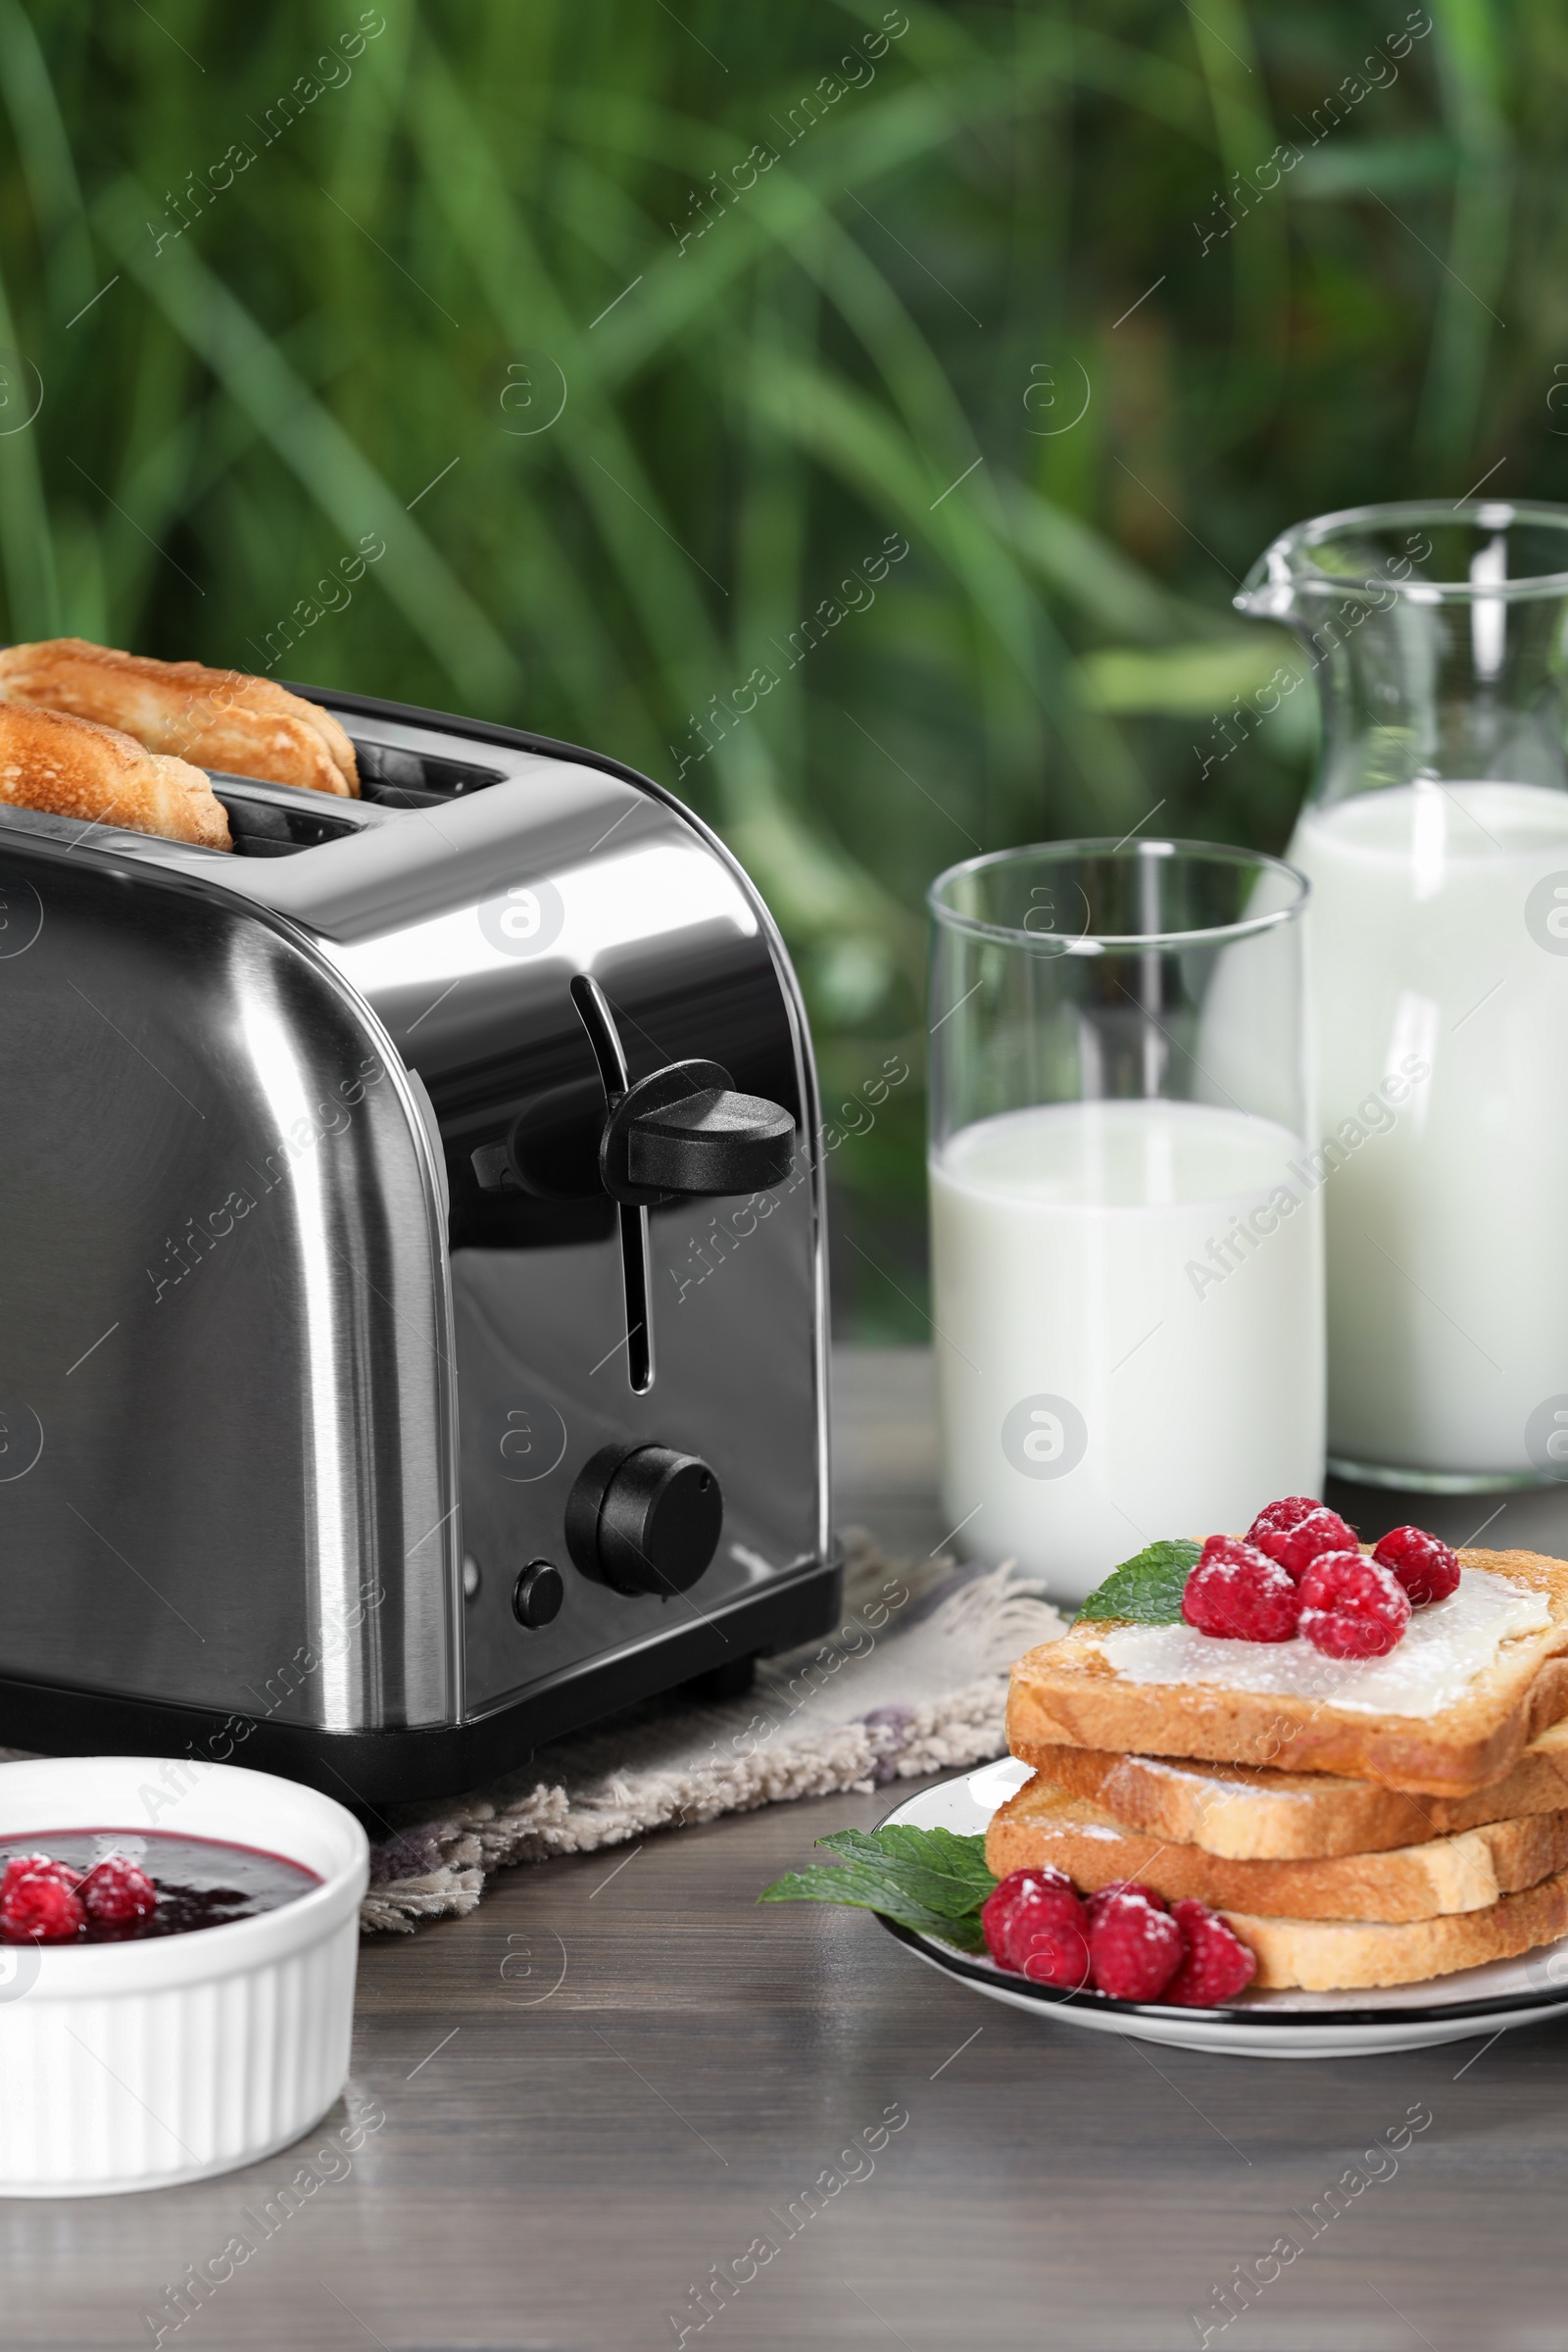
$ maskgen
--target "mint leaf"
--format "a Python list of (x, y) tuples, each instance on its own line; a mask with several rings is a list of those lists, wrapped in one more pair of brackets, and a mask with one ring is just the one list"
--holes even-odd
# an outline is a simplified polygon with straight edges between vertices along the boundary
[(1181, 1599), (1187, 1577), (1200, 1555), (1201, 1544), (1190, 1539), (1160, 1540), (1115, 1569), (1079, 1608), (1076, 1618), (1092, 1620), (1125, 1619), (1148, 1624), (1173, 1623), (1181, 1621)]
[(840, 1868), (817, 1866), (787, 1875), (761, 1892), (759, 1901), (814, 1900), (866, 1908), (969, 1952), (985, 1948), (979, 1918), (980, 1906), (998, 1883), (985, 1862), (983, 1837), (960, 1837), (944, 1830), (923, 1831), (900, 1824), (872, 1832), (843, 1831), (817, 1842), (840, 1857)]
[(926, 1910), (896, 1886), (854, 1869), (811, 1868), (785, 1876), (761, 1893), (760, 1901), (814, 1900), (868, 1909), (968, 1952), (984, 1948), (977, 1912), (958, 1919)]
[(903, 1825), (889, 1825), (874, 1833), (839, 1832), (818, 1842), (845, 1862), (882, 1869), (926, 1908), (950, 1916), (959, 1916), (983, 1902), (998, 1883), (986, 1862), (982, 1836), (961, 1837), (943, 1829), (924, 1830)]

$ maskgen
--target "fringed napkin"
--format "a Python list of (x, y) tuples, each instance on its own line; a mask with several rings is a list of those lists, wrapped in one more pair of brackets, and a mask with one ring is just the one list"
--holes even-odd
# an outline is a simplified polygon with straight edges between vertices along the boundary
[(526, 1766), (484, 1789), (426, 1808), (402, 1807), (394, 1818), (396, 1834), (372, 1850), (370, 1887), (361, 1914), (366, 1930), (409, 1933), (419, 1920), (468, 1912), (481, 1900), (488, 1875), (504, 1867), (614, 1845), (662, 1830), (788, 1799), (871, 1788), (895, 1780), (975, 1764), (1002, 1754), (1008, 1668), (1024, 1650), (1064, 1631), (1056, 1610), (1012, 1567), (988, 1571), (944, 1559), (916, 1570), (894, 1563), (861, 1531), (850, 1531), (842, 1620), (825, 1642), (760, 1664), (755, 1690), (739, 1700), (702, 1704), (681, 1693), (659, 1699), (538, 1751)]

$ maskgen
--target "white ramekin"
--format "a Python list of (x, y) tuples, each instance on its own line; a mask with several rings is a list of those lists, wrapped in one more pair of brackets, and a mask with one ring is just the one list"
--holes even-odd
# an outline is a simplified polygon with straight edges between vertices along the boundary
[(215, 1928), (144, 1941), (42, 1948), (0, 1945), (0, 2197), (110, 2194), (193, 2180), (251, 2163), (305, 2134), (338, 2098), (348, 2071), (361, 1902), (368, 1880), (368, 1839), (355, 1818), (333, 1799), (279, 1778), (226, 1765), (101, 1756), (0, 1764), (0, 1844), (65, 1830), (164, 1831), (260, 1847), (305, 1865), (323, 1883), (280, 1908)]

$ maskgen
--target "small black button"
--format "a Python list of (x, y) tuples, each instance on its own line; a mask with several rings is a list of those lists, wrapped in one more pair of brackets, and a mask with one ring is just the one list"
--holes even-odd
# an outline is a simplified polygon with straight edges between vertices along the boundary
[(514, 1613), (520, 1625), (531, 1630), (542, 1628), (554, 1620), (563, 1606), (564, 1585), (561, 1572), (550, 1562), (542, 1559), (531, 1562), (520, 1571), (515, 1582), (513, 1598)]

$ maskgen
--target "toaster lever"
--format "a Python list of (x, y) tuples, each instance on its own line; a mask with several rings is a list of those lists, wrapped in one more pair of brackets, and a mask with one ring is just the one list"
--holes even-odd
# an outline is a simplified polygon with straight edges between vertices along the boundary
[(734, 1091), (728, 1071), (715, 1062), (694, 1059), (666, 1065), (632, 1086), (611, 1108), (600, 1147), (600, 1171), (606, 1191), (623, 1202), (649, 1205), (680, 1196), (722, 1197), (768, 1190), (788, 1177), (794, 1161), (795, 1126), (790, 1112), (770, 1101)]

